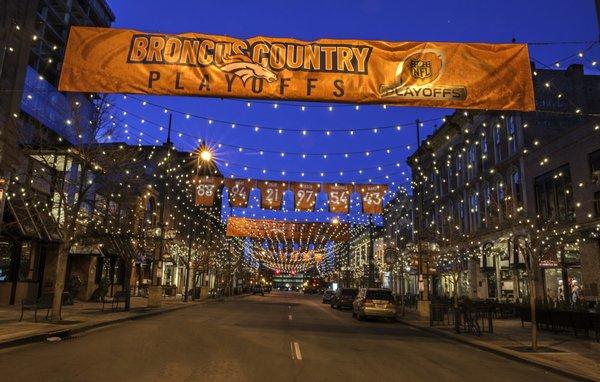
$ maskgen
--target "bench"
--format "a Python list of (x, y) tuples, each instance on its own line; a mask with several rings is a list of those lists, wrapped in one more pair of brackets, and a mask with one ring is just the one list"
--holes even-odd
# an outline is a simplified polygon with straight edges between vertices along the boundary
[(125, 291), (117, 291), (112, 298), (103, 297), (102, 302), (102, 313), (104, 310), (105, 304), (110, 303), (111, 305), (111, 310), (113, 311), (118, 308), (119, 303), (121, 303), (125, 304), (129, 296), (129, 293)]
[[(49, 313), (52, 308), (54, 293), (44, 293), (41, 297), (36, 300), (28, 299), (23, 299), (21, 303), (21, 315), (19, 321), (22, 321), (25, 310), (34, 310), (34, 321), (37, 322), (37, 311), (40, 310), (46, 309), (46, 315), (45, 319), (48, 320)], [(62, 295), (61, 304), (62, 309), (62, 304), (67, 297), (68, 299), (68, 292), (64, 292)], [(62, 320), (61, 311), (59, 309), (59, 319)]]

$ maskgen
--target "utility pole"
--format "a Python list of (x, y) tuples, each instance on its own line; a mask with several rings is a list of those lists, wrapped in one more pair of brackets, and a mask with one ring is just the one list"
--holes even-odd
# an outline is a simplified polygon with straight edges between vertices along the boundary
[(162, 271), (162, 265), (165, 236), (165, 223), (164, 219), (166, 195), (166, 181), (171, 150), (171, 140), (172, 114), (169, 114), (169, 121), (166, 145), (167, 149), (167, 156), (164, 165), (165, 170), (161, 183), (159, 198), (160, 205), (159, 208), (159, 225), (160, 233), (158, 243), (158, 249), (154, 251), (156, 256), (153, 262), (152, 283), (151, 287), (149, 288), (148, 307), (160, 307), (162, 304), (162, 274), (158, 273)]
[(193, 225), (193, 220), (190, 219), (190, 228), (188, 234), (188, 245), (187, 268), (187, 273), (185, 283), (184, 302), (188, 302), (189, 286), (189, 282), (191, 274), (191, 263), (192, 245), (195, 239), (195, 228), (191, 226)]
[(368, 262), (368, 287), (373, 288), (375, 279), (374, 270), (374, 238), (373, 227), (372, 214), (369, 214), (368, 219), (369, 235), (369, 239)]

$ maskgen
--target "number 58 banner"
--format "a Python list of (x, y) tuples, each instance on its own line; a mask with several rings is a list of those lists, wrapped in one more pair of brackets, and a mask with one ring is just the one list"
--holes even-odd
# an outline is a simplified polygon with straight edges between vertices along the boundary
[(206, 176), (207, 177), (196, 177), (193, 181), (195, 189), (195, 206), (213, 206), (215, 203), (215, 197), (218, 190), (219, 185), (222, 183), (222, 179), (210, 177)]

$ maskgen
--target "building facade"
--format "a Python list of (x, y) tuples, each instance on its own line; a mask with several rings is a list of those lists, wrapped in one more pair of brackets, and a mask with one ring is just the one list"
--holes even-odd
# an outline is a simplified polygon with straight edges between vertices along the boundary
[(459, 272), (461, 276), (457, 285), (460, 293), (475, 298), (520, 298), (528, 294), (525, 258), (517, 239), (544, 236), (549, 243), (541, 255), (536, 270), (544, 280), (542, 294), (548, 298), (565, 298), (574, 284), (583, 286), (584, 295), (592, 300), (598, 297), (598, 261), (597, 220), (595, 203), (598, 187), (594, 177), (600, 143), (597, 114), (600, 108), (600, 76), (585, 75), (581, 66), (573, 65), (565, 70), (533, 70), (537, 112), (532, 113), (473, 111), (456, 111), (432, 134), (408, 160), (413, 173), (413, 192), (415, 196), (415, 223), (416, 241), (431, 243), (427, 256), (437, 270), (429, 278), (430, 291), (435, 295), (451, 294), (457, 282), (448, 282), (448, 274)]

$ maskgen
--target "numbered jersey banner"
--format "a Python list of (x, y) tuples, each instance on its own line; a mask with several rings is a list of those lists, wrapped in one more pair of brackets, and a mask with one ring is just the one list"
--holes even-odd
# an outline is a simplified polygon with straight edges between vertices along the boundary
[(356, 188), (360, 195), (362, 200), (362, 209), (365, 214), (381, 214), (383, 206), (383, 199), (386, 192), (389, 186), (380, 184), (379, 185), (371, 184), (365, 185), (357, 185)]
[(246, 208), (248, 205), (248, 201), (251, 189), (255, 186), (256, 182), (257, 181), (245, 179), (225, 179), (224, 183), (228, 190), (228, 197), (230, 206), (235, 207)]
[(316, 197), (321, 188), (319, 183), (292, 183), (291, 186), (294, 196), (294, 204), (295, 210), (300, 211), (313, 211), (316, 203)]
[(193, 182), (195, 189), (195, 206), (213, 206), (215, 203), (215, 199), (218, 188), (222, 182), (222, 178), (217, 178), (205, 176), (198, 177), (194, 178)]
[(126, 93), (296, 100), (354, 103), (375, 103), (452, 108), (531, 111), (535, 109), (531, 68), (527, 44), (453, 43), (437, 42), (397, 42), (324, 39), (308, 42), (285, 38), (255, 37), (244, 39), (195, 33), (175, 35), (141, 32), (132, 30), (71, 26), (58, 90), (91, 93)]
[(257, 186), (261, 192), (261, 207), (265, 209), (281, 209), (283, 200), (283, 196), (288, 187), (287, 183), (283, 182), (269, 181), (257, 181)]
[(333, 213), (343, 213), (345, 214), (349, 212), (349, 204), (351, 195), (354, 188), (352, 185), (338, 184), (323, 184), (323, 191), (327, 193), (328, 201), (329, 211)]

